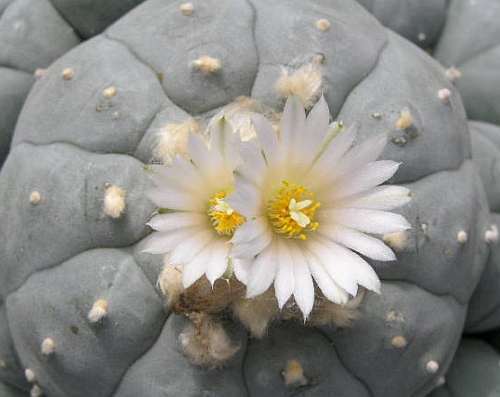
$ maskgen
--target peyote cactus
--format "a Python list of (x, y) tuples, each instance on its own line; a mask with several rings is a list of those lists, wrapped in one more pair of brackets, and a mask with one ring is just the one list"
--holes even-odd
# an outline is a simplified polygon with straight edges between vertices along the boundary
[(500, 378), (498, 375), (498, 365), (500, 358), (499, 353), (485, 342), (477, 339), (469, 338), (465, 338), (461, 342), (453, 362), (448, 372), (446, 379), (441, 379), (442, 386), (436, 389), (431, 395), (431, 397), (461, 397), (482, 396), (495, 397), (500, 396)]
[[(482, 272), (487, 252), (484, 236), (489, 227), (486, 197), (471, 158), (468, 129), (460, 98), (441, 67), (420, 50), (382, 26), (360, 6), (349, 0), (322, 1), (210, 0), (190, 3), (162, 0), (149, 0), (126, 15), (101, 35), (81, 44), (50, 66), (44, 78), (37, 81), (19, 118), (11, 151), (0, 174), (0, 261), (0, 360), (0, 381), (21, 389), (50, 396), (186, 396), (287, 395), (297, 392), (310, 396), (425, 396), (435, 387), (451, 361), (461, 335), (468, 303)], [(213, 115), (222, 111), (243, 137), (251, 138), (253, 128), (247, 113), (279, 114), (286, 96), (298, 96), (309, 109), (324, 94), (333, 118), (349, 126), (359, 122), (358, 142), (378, 133), (386, 133), (391, 141), (381, 157), (402, 162), (401, 169), (390, 181), (410, 188), (413, 200), (401, 210), (413, 229), (383, 237), (397, 253), (398, 262), (371, 262), (382, 282), (381, 295), (367, 293), (351, 326), (307, 328), (296, 322), (275, 323), (262, 340), (250, 338), (242, 326), (228, 318), (223, 325), (238, 352), (220, 369), (206, 370), (193, 365), (183, 353), (185, 319), (166, 311), (156, 284), (163, 259), (140, 253), (140, 242), (150, 232), (146, 225), (155, 207), (143, 194), (148, 185), (148, 163), (159, 160), (167, 162), (185, 146), (185, 135), (199, 132)]]
[(432, 48), (437, 42), (445, 21), (448, 4), (448, 0), (356, 0), (370, 12), (385, 26), (425, 49)]
[(500, 78), (500, 25), (498, 21), (500, 14), (500, 3), (496, 1), (482, 0), (451, 0), (447, 19), (441, 38), (434, 54), (437, 60), (450, 69), (452, 79), (456, 79), (456, 84), (462, 96), (469, 119), (500, 124), (500, 91), (497, 83)]
[(6, 156), (17, 118), (29, 90), (34, 80), (33, 75), (39, 78), (43, 76), (44, 70), (56, 59), (85, 39), (99, 33), (122, 15), (141, 2), (140, 0), (98, 2), (94, 3), (80, 0), (0, 0), (0, 75), (0, 166)]

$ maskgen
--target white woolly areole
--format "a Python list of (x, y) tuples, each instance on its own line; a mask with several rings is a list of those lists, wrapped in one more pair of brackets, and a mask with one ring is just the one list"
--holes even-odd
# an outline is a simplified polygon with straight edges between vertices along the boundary
[(286, 97), (297, 96), (306, 108), (310, 108), (315, 102), (321, 94), (322, 80), (322, 74), (320, 66), (316, 63), (309, 63), (290, 73), (287, 68), (282, 68), (282, 73), (275, 86), (278, 93), (281, 97)]
[(217, 72), (222, 68), (222, 64), (220, 59), (208, 56), (203, 56), (193, 61), (192, 65), (194, 69), (199, 71), (203, 74), (213, 74)]
[(52, 355), (55, 351), (55, 347), (56, 347), (55, 343), (53, 339), (49, 337), (47, 337), (42, 341), (41, 348), (41, 353), (44, 355)]
[(43, 396), (43, 390), (37, 385), (35, 385), (31, 388), (30, 393), (30, 397), (39, 397)]
[(36, 378), (35, 374), (33, 370), (29, 368), (26, 368), (25, 371), (25, 377), (28, 382), (31, 383), (35, 382)]
[(179, 8), (181, 12), (184, 16), (191, 16), (193, 13), (194, 7), (192, 3), (188, 2), (189, 3), (182, 3), (179, 7)]
[(466, 231), (462, 230), (460, 230), (457, 234), (457, 241), (461, 244), (465, 244), (467, 242), (468, 236)]
[(437, 373), (440, 367), (438, 362), (434, 360), (431, 360), (427, 362), (425, 367), (427, 372), (431, 374), (433, 374)]
[(194, 119), (190, 118), (180, 123), (168, 123), (161, 127), (157, 135), (157, 138), (155, 146), (153, 150), (153, 154), (156, 159), (160, 160), (165, 164), (171, 164), (175, 157), (179, 155), (187, 157), (188, 151), (188, 139), (190, 133), (198, 133), (200, 129), (199, 124)]
[(499, 237), (499, 233), (498, 229), (496, 225), (491, 225), (490, 227), (485, 233), (484, 237), (486, 242), (496, 244), (498, 241)]
[(444, 103), (448, 103), (451, 95), (451, 91), (449, 89), (445, 88), (438, 90), (438, 98)]
[(108, 301), (104, 299), (97, 299), (99, 300), (95, 301), (91, 309), (88, 314), (87, 318), (88, 318), (89, 322), (94, 323), (96, 323), (100, 321), (105, 317), (107, 316), (108, 312)]
[(40, 203), (41, 199), (41, 195), (38, 191), (34, 191), (30, 193), (30, 195), (29, 200), (32, 205), (36, 205)]
[(282, 373), (284, 381), (286, 386), (303, 386), (308, 384), (308, 381), (304, 374), (304, 371), (299, 361), (295, 359), (287, 361), (285, 368)]
[(263, 117), (254, 117), (254, 121), (258, 137), (252, 155), (244, 155), (236, 174), (235, 191), (227, 201), (234, 210), (246, 217), (247, 221), (237, 229), (231, 241), (233, 245), (231, 255), (235, 262), (235, 275), (247, 286), (247, 298), (258, 296), (273, 286), (280, 309), (292, 297), (306, 319), (311, 314), (315, 299), (314, 280), (325, 297), (333, 303), (344, 304), (352, 297), (357, 296), (359, 286), (375, 292), (380, 292), (380, 282), (374, 270), (363, 257), (381, 261), (392, 261), (396, 259), (394, 252), (375, 236), (403, 232), (411, 227), (404, 217), (390, 211), (407, 203), (410, 199), (408, 189), (401, 186), (379, 186), (395, 174), (400, 164), (389, 160), (377, 161), (385, 147), (388, 138), (384, 135), (376, 135), (355, 146), (356, 128), (352, 126), (346, 130), (340, 130), (339, 124), (330, 125), (328, 105), (322, 97), (306, 117), (303, 104), (299, 98), (292, 97), (287, 101), (281, 121), (279, 137), (274, 131), (271, 124)]
[(126, 191), (123, 189), (115, 185), (111, 185), (106, 188), (104, 196), (104, 206), (103, 208), (105, 215), (115, 219), (120, 218), (125, 210), (126, 206)]
[(71, 80), (74, 76), (75, 73), (73, 69), (71, 68), (64, 68), (62, 72), (62, 76), (64, 80)]

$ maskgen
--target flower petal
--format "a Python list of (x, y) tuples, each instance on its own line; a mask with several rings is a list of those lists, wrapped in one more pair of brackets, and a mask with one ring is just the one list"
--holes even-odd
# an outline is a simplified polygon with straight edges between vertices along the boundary
[(235, 190), (225, 201), (236, 211), (247, 218), (257, 217), (263, 213), (263, 206), (262, 191), (251, 184), (238, 177), (237, 176), (235, 184)]
[(267, 219), (263, 216), (260, 216), (253, 219), (248, 220), (236, 230), (231, 240), (230, 239), (231, 243), (236, 244), (248, 242), (254, 239), (258, 236), (268, 231), (269, 227)]
[(365, 256), (375, 260), (384, 261), (393, 261), (397, 259), (393, 251), (385, 244), (381, 240), (349, 228), (344, 227), (340, 225), (334, 225), (330, 226), (322, 224), (319, 231), (321, 235), (344, 246), (356, 251)]
[(412, 227), (405, 218), (401, 215), (389, 212), (376, 210), (351, 208), (342, 208), (333, 210), (326, 210), (321, 213), (321, 219), (338, 223), (344, 226), (361, 231), (366, 233), (379, 234), (393, 233), (410, 229)]
[(197, 227), (187, 227), (185, 228), (177, 229), (172, 231), (164, 232), (154, 232), (148, 236), (139, 243), (139, 251), (141, 252), (153, 254), (162, 254), (171, 252), (174, 247), (183, 240), (187, 238), (194, 233), (203, 230), (203, 228)]
[[(335, 167), (344, 154), (350, 149), (353, 144), (356, 137), (359, 126), (356, 122), (344, 131), (342, 131), (330, 140), (327, 135), (325, 145), (317, 154), (317, 160), (315, 166), (318, 170), (326, 169), (331, 172), (332, 167)], [(333, 133), (331, 129), (329, 133)]]
[(347, 208), (357, 208), (381, 210), (391, 210), (402, 206), (406, 204), (411, 200), (410, 191), (407, 187), (388, 185), (386, 186), (380, 186), (352, 197), (347, 198), (336, 203), (335, 205)]
[(295, 153), (296, 145), (300, 143), (300, 134), (304, 134), (305, 128), (305, 111), (300, 99), (296, 96), (290, 96), (286, 102), (280, 124), (280, 145), (282, 145), (281, 151), (291, 153)]
[(182, 265), (190, 261), (204, 248), (215, 238), (215, 234), (212, 230), (204, 229), (195, 234), (188, 237), (184, 240), (180, 242), (174, 247), (170, 256), (170, 262), (175, 265)]
[(211, 259), (212, 251), (213, 247), (209, 244), (189, 262), (183, 266), (182, 280), (184, 288), (188, 288), (201, 277), (203, 276), (207, 268), (207, 263), (209, 263)]
[(238, 258), (251, 258), (257, 255), (261, 252), (270, 244), (272, 240), (273, 234), (268, 227), (264, 232), (257, 235), (254, 239), (236, 244), (234, 244), (231, 250), (231, 256)]
[(187, 192), (164, 186), (165, 187), (150, 190), (146, 194), (151, 201), (160, 208), (165, 208), (173, 210), (184, 211), (203, 212), (206, 210), (205, 205), (206, 205), (202, 198), (198, 195), (191, 194)]
[(255, 258), (251, 266), (248, 274), (247, 289), (246, 294), (247, 298), (252, 298), (265, 292), (271, 285), (275, 278), (278, 265), (278, 261), (275, 242), (273, 242)]
[(265, 156), (265, 158), (268, 164), (272, 164), (276, 161), (279, 150), (278, 137), (271, 124), (265, 117), (259, 114), (253, 114), (252, 117), (252, 122), (254, 125), (260, 146)]
[(349, 298), (348, 293), (337, 284), (330, 276), (325, 269), (324, 265), (320, 262), (316, 256), (307, 250), (304, 250), (304, 255), (306, 256), (310, 271), (323, 294), (329, 301), (339, 304), (344, 304), (348, 302)]
[(329, 197), (330, 200), (335, 200), (340, 199), (369, 190), (381, 184), (391, 178), (397, 171), (401, 163), (388, 160), (382, 160), (369, 163), (359, 169), (344, 175), (338, 179), (333, 183), (334, 187), (333, 192)]
[(243, 165), (236, 169), (237, 174), (258, 187), (262, 187), (266, 174), (267, 166), (259, 146), (253, 141), (242, 143), (240, 147), (240, 154)]
[(253, 259), (247, 259), (231, 258), (233, 265), (234, 273), (237, 279), (244, 284), (248, 284), (248, 279), (250, 271), (251, 268), (254, 261)]
[(295, 288), (294, 271), (294, 265), (291, 253), (288, 244), (281, 239), (278, 239), (278, 256), (277, 254), (278, 262), (278, 268), (276, 274), (276, 278), (274, 282), (275, 293), (279, 307), (281, 310), (292, 294)]
[(225, 240), (219, 238), (216, 242), (212, 243), (212, 253), (211, 258), (207, 265), (206, 274), (207, 278), (213, 286), (214, 282), (222, 276), (226, 270), (228, 265), (228, 255), (230, 247)]
[(313, 308), (315, 295), (314, 290), (314, 286), (309, 268), (305, 257), (300, 248), (298, 248), (296, 244), (289, 244), (293, 258), (294, 279), (295, 283), (293, 294), (294, 298), (302, 313), (305, 321), (307, 319)]
[(161, 214), (156, 215), (146, 224), (153, 229), (158, 231), (165, 232), (174, 230), (185, 227), (202, 225), (207, 224), (208, 218), (206, 214), (189, 212), (171, 212), (173, 213)]
[(380, 281), (377, 275), (371, 266), (357, 254), (350, 250), (330, 241), (322, 240), (322, 243), (326, 245), (331, 254), (336, 260), (327, 265), (327, 270), (331, 274), (328, 268), (336, 268), (340, 272), (349, 272), (354, 278), (357, 283), (358, 284), (368, 289), (380, 293)]
[(239, 152), (238, 147), (240, 140), (238, 134), (235, 134), (233, 129), (226, 117), (222, 116), (215, 120), (215, 122), (210, 124), (210, 144), (209, 142), (210, 151), (217, 151), (218, 155), (225, 161), (229, 168), (234, 169), (238, 163), (239, 159)]
[(195, 166), (189, 161), (182, 157), (176, 157), (169, 166), (159, 165), (151, 165), (152, 169), (151, 178), (154, 184), (160, 189), (165, 186), (171, 188), (192, 193), (194, 192), (198, 193), (204, 191), (207, 187), (203, 176)]
[(358, 289), (356, 275), (352, 270), (347, 267), (345, 263), (341, 262), (338, 257), (336, 257), (335, 252), (332, 252), (329, 245), (325, 244), (316, 237), (312, 238), (307, 241), (307, 249), (314, 254), (332, 279), (337, 284), (343, 289), (353, 296), (356, 296)]

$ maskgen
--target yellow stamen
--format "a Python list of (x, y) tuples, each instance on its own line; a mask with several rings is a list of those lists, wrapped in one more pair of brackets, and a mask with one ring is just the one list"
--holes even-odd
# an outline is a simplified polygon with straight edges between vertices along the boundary
[(303, 240), (307, 240), (307, 233), (317, 230), (319, 223), (314, 221), (316, 210), (320, 207), (320, 203), (314, 200), (314, 194), (303, 186), (291, 183), (287, 181), (282, 181), (282, 186), (269, 201), (267, 207), (267, 215), (276, 233), (283, 234), (289, 238), (297, 238)]
[(224, 200), (227, 194), (225, 191), (220, 191), (213, 196), (209, 201), (208, 213), (213, 227), (219, 235), (232, 236), (237, 228), (246, 221), (245, 217), (234, 211), (228, 203)]

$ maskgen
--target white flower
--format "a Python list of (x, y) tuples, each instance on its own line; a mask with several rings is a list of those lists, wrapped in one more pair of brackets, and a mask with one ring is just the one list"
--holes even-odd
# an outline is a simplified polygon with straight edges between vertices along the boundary
[(410, 228), (409, 224), (402, 216), (389, 211), (410, 201), (408, 189), (400, 186), (378, 186), (393, 176), (400, 165), (393, 161), (376, 161), (386, 145), (386, 137), (382, 135), (375, 136), (354, 147), (356, 130), (354, 126), (341, 133), (335, 124), (329, 125), (329, 109), (323, 97), (306, 117), (303, 107), (297, 97), (290, 97), (285, 107), (278, 136), (264, 117), (253, 117), (258, 137), (257, 142), (244, 143), (241, 150), (242, 164), (236, 171), (235, 191), (226, 201), (233, 209), (246, 217), (247, 222), (238, 228), (232, 239), (233, 246), (231, 254), (235, 259), (235, 274), (247, 287), (247, 297), (253, 297), (266, 291), (273, 283), (278, 304), (281, 308), (292, 295), (306, 319), (312, 310), (315, 296), (313, 279), (326, 298), (336, 303), (346, 303), (350, 295), (355, 296), (359, 285), (376, 292), (380, 291), (380, 282), (372, 267), (358, 254), (380, 261), (396, 260), (393, 251), (380, 240), (370, 235), (392, 233)]
[(159, 214), (154, 216), (148, 224), (155, 231), (142, 242), (142, 251), (153, 254), (168, 254), (167, 261), (170, 265), (183, 266), (183, 286), (187, 288), (205, 274), (212, 284), (225, 273), (228, 265), (229, 241), (237, 227), (244, 222), (245, 218), (231, 208), (225, 199), (233, 187), (233, 171), (238, 159), (238, 138), (224, 117), (212, 124), (209, 147), (198, 134), (190, 134), (188, 144), (190, 160), (179, 155), (170, 166), (154, 166), (153, 181), (157, 187), (149, 193), (149, 197), (160, 209)]

